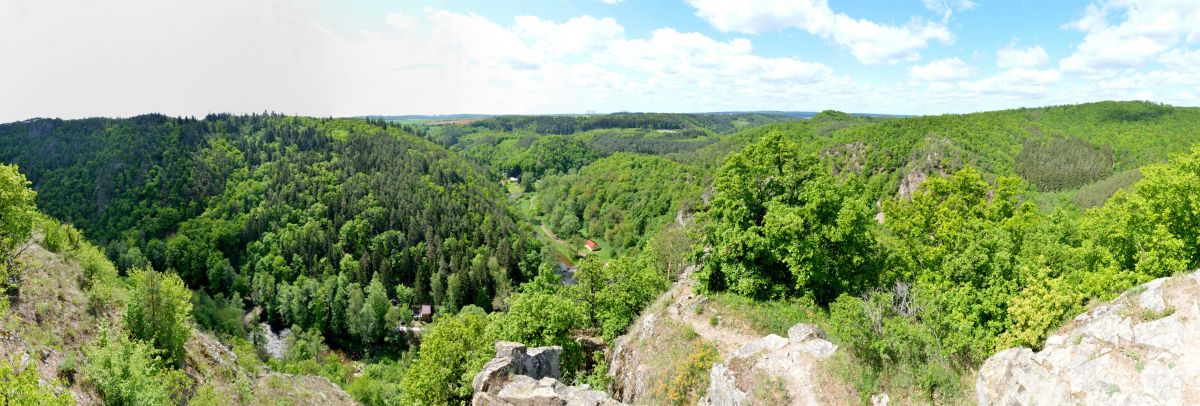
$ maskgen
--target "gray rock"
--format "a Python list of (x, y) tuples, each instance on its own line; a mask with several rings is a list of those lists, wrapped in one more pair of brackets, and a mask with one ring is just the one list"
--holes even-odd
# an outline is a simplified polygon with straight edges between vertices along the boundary
[(1027, 348), (1009, 349), (991, 356), (980, 369), (975, 390), (980, 405), (1163, 405), (1200, 404), (1200, 272), (1182, 276), (1156, 280), (1129, 291), (1111, 302), (1075, 317), (1071, 325), (1049, 338), (1041, 351), (1035, 352)]
[(765, 378), (778, 379), (787, 390), (790, 404), (797, 405), (821, 404), (823, 389), (817, 387), (813, 379), (816, 368), (837, 351), (837, 346), (823, 338), (826, 334), (818, 327), (811, 324), (798, 324), (789, 329), (788, 339), (772, 334), (753, 341), (735, 350), (727, 363), (731, 365), (745, 365), (736, 370), (730, 369), (724, 364), (715, 364), (710, 372), (710, 386), (699, 404), (716, 406), (752, 404), (753, 400), (746, 391)]
[(803, 323), (791, 327), (788, 331), (788, 337), (791, 342), (796, 343), (804, 342), (813, 339), (826, 339), (825, 333), (816, 325)]
[(632, 403), (641, 398), (649, 391), (649, 374), (650, 366), (644, 361), (649, 358), (646, 354), (642, 354), (638, 344), (652, 337), (658, 321), (656, 313), (647, 313), (631, 326), (631, 330), (614, 341), (608, 374), (611, 382), (611, 391), (614, 398), (622, 402)]
[(710, 374), (710, 383), (705, 395), (698, 403), (699, 406), (738, 406), (746, 404), (748, 398), (747, 394), (736, 386), (736, 379), (733, 373), (724, 364), (718, 363), (712, 367)]
[(515, 375), (527, 376), (534, 379), (549, 378), (557, 379), (561, 378), (559, 366), (562, 347), (541, 347), (530, 350), (523, 344), (503, 341), (499, 341), (495, 343), (496, 351), (496, 356), (486, 364), (473, 380), (473, 388), (475, 392), (490, 392), (495, 385), (504, 383), (511, 377)]
[(612, 399), (605, 392), (596, 391), (585, 385), (575, 386), (567, 386), (558, 381), (561, 376), (559, 363), (562, 351), (561, 347), (541, 347), (529, 349), (524, 344), (500, 341), (496, 343), (496, 357), (489, 361), (475, 377), (473, 383), (475, 394), (471, 403), (476, 406), (587, 406), (618, 405), (622, 404)]

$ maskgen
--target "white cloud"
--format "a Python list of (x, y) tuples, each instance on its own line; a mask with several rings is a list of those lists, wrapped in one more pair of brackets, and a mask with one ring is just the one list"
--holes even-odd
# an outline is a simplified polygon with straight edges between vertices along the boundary
[(1047, 96), (1050, 87), (1059, 83), (1062, 78), (1058, 70), (1050, 69), (1043, 70), (1016, 68), (1003, 71), (995, 75), (977, 80), (971, 81), (947, 81), (931, 82), (929, 86), (938, 96), (962, 100), (972, 100), (977, 102), (981, 99), (990, 98), (997, 96), (1008, 97), (1019, 100), (1022, 105), (1028, 105), (1038, 99)]
[(429, 10), (412, 14), (393, 13), (377, 17), (387, 26), (376, 31), (330, 29), (303, 3), (278, 0), (194, 0), (185, 7), (168, 7), (151, 0), (115, 8), (56, 6), (39, 2), (0, 4), (0, 34), (29, 40), (0, 42), (0, 53), (25, 63), (0, 65), (0, 122), (39, 116), (126, 116), (154, 112), (176, 115), (202, 115), (209, 112), (277, 112), (323, 116), (475, 112), (496, 113), (541, 113), (631, 110), (647, 111), (850, 108), (853, 102), (877, 97), (859, 90), (865, 88), (821, 64), (792, 58), (759, 57), (749, 39), (716, 40), (705, 35), (664, 28), (644, 37), (630, 38), (615, 19), (583, 16), (557, 21), (522, 15), (504, 25), (478, 15)]
[(695, 8), (697, 16), (706, 20), (720, 31), (754, 34), (797, 28), (829, 40), (847, 49), (863, 64), (891, 64), (919, 59), (919, 51), (935, 41), (948, 44), (953, 42), (954, 37), (943, 23), (923, 22), (917, 19), (902, 27), (880, 24), (864, 19), (855, 19), (845, 14), (834, 12), (825, 0), (750, 0), (738, 2), (719, 0), (688, 0), (688, 4)]
[(968, 65), (960, 59), (956, 57), (933, 61), (925, 65), (912, 66), (909, 70), (909, 76), (918, 80), (932, 82), (940, 82), (955, 81), (965, 79), (969, 77), (975, 73), (976, 69)]
[[(563, 113), (597, 111), (837, 110), (907, 114), (955, 112), (1136, 97), (1141, 91), (1173, 103), (1196, 104), (1200, 86), (1200, 51), (1180, 45), (1155, 57), (1158, 69), (1081, 82), (1078, 75), (1032, 63), (1003, 67), (999, 73), (983, 77), (964, 55), (906, 68), (914, 80), (887, 82), (860, 81), (814, 60), (763, 56), (751, 38), (715, 37), (666, 27), (634, 36), (615, 19), (586, 16), (553, 20), (529, 15), (501, 21), (471, 14), (425, 9), (408, 13), (379, 14), (359, 27), (332, 20), (311, 0), (177, 0), (168, 6), (157, 0), (127, 0), (110, 3), (78, 2), (0, 1), (0, 38), (16, 38), (20, 41), (0, 41), (0, 76), (0, 122), (37, 117), (127, 116), (152, 112), (176, 115), (201, 115), (211, 112), (245, 113), (266, 111), (319, 116), (382, 114), (504, 113)], [(863, 26), (907, 31), (920, 24), (896, 28), (865, 22)], [(837, 28), (842, 39), (859, 27), (848, 24)], [(869, 42), (845, 40), (859, 47)]]
[(322, 28), (312, 24), (313, 15), (298, 2), (275, 0), (187, 0), (164, 2), (149, 0), (105, 2), (16, 1), (0, 1), (0, 48), (6, 62), (0, 68), (0, 120), (50, 115), (77, 117), (150, 113), (199, 114), (222, 111), (259, 112), (268, 110), (297, 113), (322, 114), (339, 111), (338, 104), (351, 92), (329, 77), (344, 73), (341, 41)]
[(614, 4), (618, 4), (623, 2), (623, 0), (599, 0), (603, 3), (606, 4), (610, 4), (610, 5)]
[(923, 3), (926, 8), (934, 12), (942, 15), (942, 21), (944, 22), (948, 21), (955, 11), (964, 11), (973, 8), (976, 4), (971, 0), (923, 0)]
[(1186, 50), (1178, 48), (1162, 53), (1158, 58), (1158, 62), (1167, 66), (1176, 68), (1193, 70), (1200, 65), (1200, 49), (1192, 50)]
[(1117, 69), (1141, 67), (1165, 51), (1181, 43), (1193, 43), (1200, 40), (1200, 2), (1193, 0), (1110, 0), (1088, 5), (1082, 17), (1064, 26), (1085, 33), (1084, 39), (1076, 47), (1074, 53), (1060, 61), (1060, 68), (1067, 72), (1096, 74)]
[(402, 30), (409, 30), (414, 29), (419, 26), (419, 21), (414, 17), (408, 14), (396, 12), (397, 13), (390, 13), (385, 16), (385, 21), (390, 25)]
[[(636, 39), (615, 42), (599, 60), (649, 76), (650, 80), (661, 84), (671, 83), (674, 87), (682, 89), (696, 83), (710, 87), (728, 86), (731, 92), (741, 92), (767, 85), (793, 86), (814, 84), (834, 77), (832, 70), (822, 64), (806, 62), (791, 58), (767, 58), (754, 55), (751, 41), (744, 39), (737, 39), (726, 42), (718, 41), (699, 33), (682, 33), (670, 28), (655, 30), (650, 39)], [(758, 85), (741, 91), (737, 88), (745, 85)]]
[(612, 18), (597, 19), (590, 16), (574, 17), (561, 24), (531, 16), (517, 16), (514, 29), (517, 34), (524, 38), (530, 39), (536, 42), (535, 47), (554, 55), (572, 54), (581, 52), (598, 50), (614, 40), (623, 37), (625, 29)]
[(997, 66), (1001, 68), (1034, 68), (1046, 64), (1049, 59), (1047, 52), (1039, 45), (1024, 48), (1020, 48), (1018, 43), (1014, 41), (997, 52)]

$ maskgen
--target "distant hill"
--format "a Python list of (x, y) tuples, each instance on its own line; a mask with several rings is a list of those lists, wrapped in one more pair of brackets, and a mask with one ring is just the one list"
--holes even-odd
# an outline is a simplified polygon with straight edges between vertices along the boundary
[(850, 114), (828, 111), (804, 120), (753, 127), (733, 134), (682, 159), (696, 159), (710, 166), (718, 165), (726, 155), (772, 131), (780, 131), (794, 139), (806, 153), (818, 154), (837, 170), (853, 169), (870, 176), (878, 194), (885, 195), (912, 190), (930, 173), (949, 173), (968, 164), (992, 175), (1017, 175), (1028, 181), (1047, 200), (1071, 200), (1083, 207), (1095, 206), (1119, 189), (1139, 179), (1137, 168), (1187, 151), (1199, 142), (1195, 129), (1200, 127), (1200, 108), (1187, 108), (1144, 102), (1099, 102), (1086, 104), (1017, 109), (989, 112), (908, 117)]

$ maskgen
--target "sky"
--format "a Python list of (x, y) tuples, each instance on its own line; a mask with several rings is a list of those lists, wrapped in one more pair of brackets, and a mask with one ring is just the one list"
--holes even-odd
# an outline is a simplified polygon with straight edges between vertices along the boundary
[(1200, 0), (900, 0), (878, 1), (800, 0), (168, 0), (0, 0), (0, 123), (39, 117), (125, 117), (148, 113), (189, 116), (217, 113), (273, 112), (318, 116), (430, 114), (532, 114), (634, 111), (683, 112), (774, 110), (912, 114), (942, 114), (1111, 100), (1147, 100), (1185, 106), (1200, 105)]

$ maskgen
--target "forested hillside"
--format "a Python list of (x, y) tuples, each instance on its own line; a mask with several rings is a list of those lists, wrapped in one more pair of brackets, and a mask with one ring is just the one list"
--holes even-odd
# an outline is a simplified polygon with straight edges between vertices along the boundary
[(619, 250), (640, 246), (645, 236), (651, 235), (663, 225), (675, 221), (676, 213), (681, 210), (689, 212), (696, 203), (700, 189), (700, 179), (681, 164), (659, 157), (625, 153), (619, 153), (599, 160), (576, 172), (546, 177), (537, 184), (539, 195), (537, 210), (552, 230), (561, 237), (585, 235), (607, 242), (608, 247)]
[[(534, 271), (537, 249), (513, 219), (499, 184), (468, 162), (393, 125), (357, 120), (329, 120), (275, 116), (211, 116), (201, 120), (151, 116), (122, 120), (36, 120), (0, 126), (0, 159), (20, 164), (39, 192), (38, 202), (49, 214), (78, 226), (86, 234), (104, 242), (109, 255), (123, 271), (147, 265), (178, 273), (189, 286), (212, 296), (246, 299), (246, 306), (261, 306), (266, 320), (279, 325), (313, 328), (348, 350), (382, 343), (389, 330), (381, 327), (392, 299), (400, 299), (397, 317), (406, 317), (409, 304), (443, 304), (449, 312), (469, 303), (488, 309)], [(365, 322), (357, 322), (358, 309), (382, 295), (385, 305)], [(399, 296), (396, 287), (410, 292)]]
[[(1013, 346), (1037, 347), (1069, 317), (1138, 284), (1200, 266), (1200, 246), (1196, 235), (1200, 190), (1200, 149), (1196, 148), (1200, 111), (1143, 103), (1100, 103), (1088, 105), (908, 119), (850, 127), (823, 135), (806, 123), (775, 127), (742, 150), (727, 157), (715, 176), (713, 198), (698, 217), (704, 232), (694, 254), (704, 263), (697, 277), (703, 291), (713, 294), (727, 292), (765, 302), (786, 301), (809, 312), (805, 319), (823, 325), (835, 341), (849, 350), (849, 365), (841, 372), (862, 393), (903, 393), (912, 402), (953, 402), (963, 393), (973, 369), (995, 351)], [(1055, 192), (1081, 193), (1079, 187), (1122, 176), (1124, 183), (1107, 187), (1098, 207), (1082, 211), (1073, 201), (1053, 199)], [(1137, 169), (1141, 179), (1121, 174)]]
[(459, 151), (472, 158), (501, 172), (520, 179), (522, 185), (529, 187), (544, 175), (577, 170), (596, 159), (619, 152), (632, 152), (655, 155), (691, 152), (716, 142), (724, 135), (766, 124), (797, 121), (797, 117), (781, 114), (742, 113), (686, 114), (643, 113), (617, 113), (597, 116), (506, 116), (494, 117), (459, 125), (434, 125), (423, 129), (423, 133), (435, 142)]
[(830, 164), (835, 172), (851, 169), (862, 174), (874, 198), (898, 193), (907, 194), (930, 174), (950, 174), (968, 163), (988, 176), (1014, 175), (1022, 177), (1044, 203), (1043, 210), (1068, 201), (1087, 208), (1098, 205), (1118, 189), (1129, 185), (1138, 179), (1136, 169), (1146, 164), (1163, 161), (1173, 154), (1185, 152), (1197, 142), (1196, 129), (1200, 124), (1200, 109), (1174, 107), (1144, 102), (1102, 102), (1088, 104), (967, 114), (917, 117), (864, 123), (864, 119), (845, 118), (832, 113), (806, 121), (760, 127), (737, 134), (722, 144), (737, 144), (760, 138), (769, 131), (779, 131), (794, 141), (801, 152), (817, 156)]
[[(1200, 110), (1134, 102), (1106, 103), (927, 117), (860, 117), (827, 110), (806, 120), (760, 115), (623, 114), (602, 116), (497, 117), (453, 124), (399, 124), (373, 120), (214, 115), (200, 119), (148, 115), (128, 119), (36, 120), (0, 125), (0, 161), (17, 164), (38, 194), (17, 194), (68, 227), (46, 218), (40, 232), (47, 248), (69, 245), (82, 264), (89, 305), (95, 315), (122, 313), (129, 321), (80, 352), (86, 376), (105, 377), (95, 360), (148, 359), (142, 379), (169, 379), (189, 358), (180, 341), (193, 325), (278, 371), (325, 376), (366, 404), (455, 404), (471, 400), (471, 379), (492, 354), (495, 340), (562, 346), (564, 381), (607, 386), (606, 348), (687, 267), (696, 264), (695, 283), (712, 308), (736, 308), (739, 317), (778, 328), (804, 321), (820, 324), (843, 350), (839, 375), (865, 397), (884, 390), (913, 403), (960, 401), (973, 370), (994, 351), (1014, 345), (1036, 346), (1067, 317), (1138, 283), (1200, 265), (1196, 214), (1200, 192)], [(689, 403), (705, 386), (714, 354), (693, 336), (697, 353), (663, 354), (665, 403)], [(2, 240), (9, 251), (32, 236), (32, 225)], [(166, 320), (149, 320), (145, 309), (166, 307)], [(431, 320), (412, 320), (422, 304), (431, 305)], [(148, 302), (137, 292), (162, 290), (166, 296)], [(120, 379), (104, 400), (120, 403)], [(273, 345), (268, 336), (287, 327), (286, 337)]]

